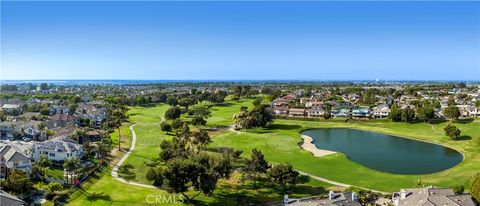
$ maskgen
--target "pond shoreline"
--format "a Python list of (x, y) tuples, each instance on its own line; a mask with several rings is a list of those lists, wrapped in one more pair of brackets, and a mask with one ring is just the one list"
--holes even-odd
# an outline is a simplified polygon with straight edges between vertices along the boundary
[(304, 135), (309, 137), (309, 136), (302, 133), (309, 130), (322, 129), (348, 129), (362, 131), (372, 132), (387, 135), (394, 136), (394, 137), (406, 139), (419, 141), (430, 144), (435, 145), (437, 145), (449, 148), (456, 151), (462, 155), (462, 161), (458, 164), (453, 167), (455, 167), (460, 164), (464, 162), (466, 157), (462, 150), (447, 144), (443, 143), (435, 142), (423, 139), (408, 136), (399, 134), (394, 132), (377, 131), (377, 130), (359, 128), (344, 126), (336, 126), (334, 127), (315, 127), (303, 129), (299, 132), (303, 138)]
[(317, 148), (313, 143), (313, 138), (307, 135), (302, 134), (301, 136), (303, 139), (303, 144), (300, 146), (305, 150), (310, 152), (316, 157), (322, 157), (328, 155), (337, 153), (335, 151), (325, 150)]

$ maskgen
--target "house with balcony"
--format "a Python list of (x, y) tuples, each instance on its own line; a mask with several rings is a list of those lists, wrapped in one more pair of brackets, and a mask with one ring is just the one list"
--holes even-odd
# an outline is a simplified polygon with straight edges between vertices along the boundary
[(312, 107), (307, 109), (306, 108), (306, 113), (307, 117), (314, 117), (318, 118), (319, 117), (323, 117), (325, 112), (324, 111), (322, 107)]
[(370, 116), (370, 110), (367, 108), (356, 108), (358, 109), (353, 109), (352, 112), (352, 117), (355, 118), (369, 118)]
[(15, 141), (0, 141), (0, 178), (5, 178), (15, 170), (20, 170), (24, 171), (27, 175), (31, 174), (32, 170), (31, 158), (30, 157), (31, 153), (30, 152), (31, 144), (23, 142)]
[(373, 118), (387, 118), (391, 110), (387, 104), (383, 104), (376, 106), (373, 110)]
[(288, 116), (293, 117), (304, 117), (305, 115), (305, 110), (307, 109), (301, 108), (289, 108), (289, 111)]
[(32, 157), (34, 161), (38, 160), (43, 155), (47, 156), (49, 160), (56, 161), (63, 161), (66, 159), (74, 158), (75, 159), (83, 157), (83, 146), (77, 143), (73, 140), (67, 137), (59, 137), (53, 139), (42, 142), (38, 142), (33, 145), (32, 150)]

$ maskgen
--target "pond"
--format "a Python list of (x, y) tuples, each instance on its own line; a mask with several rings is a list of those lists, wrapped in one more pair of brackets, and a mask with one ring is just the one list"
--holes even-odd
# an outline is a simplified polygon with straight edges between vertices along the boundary
[(302, 134), (310, 136), (317, 148), (345, 153), (350, 160), (363, 165), (369, 168), (385, 172), (399, 174), (425, 174), (437, 172), (450, 168), (460, 163), (463, 159), (463, 155), (459, 152), (453, 149), (439, 145), (395, 136), (360, 130), (343, 128), (330, 128), (326, 129), (314, 129), (303, 131)]

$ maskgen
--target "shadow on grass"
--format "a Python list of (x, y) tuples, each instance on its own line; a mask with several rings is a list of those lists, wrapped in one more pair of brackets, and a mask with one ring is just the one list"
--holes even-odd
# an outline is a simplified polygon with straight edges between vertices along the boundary
[(103, 194), (103, 192), (99, 193), (95, 192), (90, 194), (86, 197), (88, 201), (92, 202), (93, 201), (101, 200), (106, 201), (111, 201), (111, 196), (106, 194)]
[(454, 123), (465, 124), (473, 122), (475, 120), (473, 118), (470, 118), (466, 119), (458, 119), (454, 121)]
[(300, 129), (301, 127), (300, 125), (296, 125), (284, 124), (274, 124), (272, 125), (266, 129), (269, 130), (273, 130), (277, 129), (286, 130), (291, 130)]
[(471, 136), (467, 135), (463, 135), (457, 138), (459, 139), (456, 140), (461, 141), (466, 140), (470, 140), (473, 138)]
[(447, 120), (441, 119), (434, 119), (430, 120), (427, 122), (433, 125), (441, 124), (442, 123), (447, 122)]
[(134, 170), (134, 166), (130, 164), (126, 164), (121, 166), (120, 166), (118, 170), (119, 176), (125, 179), (129, 180), (133, 180), (137, 177), (136, 176), (135, 172), (131, 171), (133, 168)]

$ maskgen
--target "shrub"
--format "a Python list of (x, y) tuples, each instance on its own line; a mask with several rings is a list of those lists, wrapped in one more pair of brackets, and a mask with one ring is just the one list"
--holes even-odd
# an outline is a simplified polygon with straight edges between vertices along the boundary
[(444, 130), (446, 135), (455, 140), (457, 140), (459, 137), (461, 133), (461, 131), (455, 126), (450, 124), (448, 125), (444, 128)]

